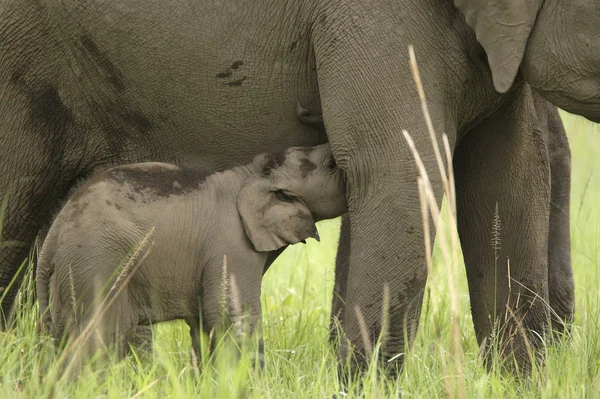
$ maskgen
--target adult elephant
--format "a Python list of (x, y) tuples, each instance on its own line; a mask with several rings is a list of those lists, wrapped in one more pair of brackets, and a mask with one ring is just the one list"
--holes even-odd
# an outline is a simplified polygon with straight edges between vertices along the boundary
[[(72, 186), (95, 169), (128, 162), (163, 161), (217, 170), (249, 160), (256, 152), (281, 150), (291, 145), (313, 145), (329, 140), (337, 162), (347, 175), (351, 233), (344, 330), (351, 343), (364, 352), (356, 309), (360, 307), (369, 334), (379, 334), (383, 286), (390, 286), (390, 331), (383, 357), (387, 359), (404, 350), (404, 332), (411, 341), (417, 327), (426, 275), (422, 227), (414, 161), (400, 132), (403, 127), (411, 133), (431, 176), (435, 176), (435, 161), (408, 68), (407, 45), (415, 44), (435, 128), (449, 135), (463, 193), (459, 198), (461, 236), (486, 237), (497, 202), (503, 219), (502, 256), (511, 256), (511, 277), (516, 280), (508, 303), (535, 346), (549, 312), (543, 304), (548, 298), (547, 260), (550, 206), (549, 166), (546, 144), (528, 86), (518, 73), (520, 67), (526, 80), (557, 105), (591, 118), (600, 119), (600, 45), (597, 29), (600, 11), (591, 0), (499, 1), (456, 0), (483, 46), (450, 0), (365, 1), (359, 0), (234, 0), (167, 3), (157, 0), (96, 0), (63, 2), (55, 0), (3, 0), (0, 15), (0, 123), (1, 129), (0, 188), (5, 200), (0, 259), (0, 286), (7, 287), (33, 239)], [(489, 248), (463, 246), (472, 286), (488, 287), (494, 278)], [(494, 323), (484, 316), (497, 313), (490, 304), (506, 303), (508, 292), (500, 290), (496, 301), (471, 288), (473, 311), (479, 338), (488, 336)], [(322, 110), (328, 137), (296, 121), (296, 103)], [(442, 183), (436, 177), (431, 181), (439, 202), (442, 195)], [(515, 343), (515, 353), (526, 363), (522, 341)], [(13, 290), (5, 292), (4, 312), (14, 300)]]

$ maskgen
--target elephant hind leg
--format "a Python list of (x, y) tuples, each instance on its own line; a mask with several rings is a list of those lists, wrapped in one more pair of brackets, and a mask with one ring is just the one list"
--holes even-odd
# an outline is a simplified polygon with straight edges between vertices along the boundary
[(58, 208), (60, 201), (67, 193), (69, 187), (61, 187), (55, 176), (49, 176), (49, 172), (43, 168), (28, 172), (24, 170), (28, 167), (21, 168), (5, 159), (0, 161), (0, 170), (11, 170), (6, 173), (0, 172), (0, 219), (0, 295), (3, 299), (0, 305), (0, 326), (9, 324), (14, 301), (22, 280), (25, 268), (20, 267), (26, 262), (31, 247), (39, 231), (50, 219), (52, 211)]
[(499, 355), (508, 360), (507, 366), (517, 365), (519, 370), (526, 372), (531, 368), (533, 358), (542, 353), (544, 345), (541, 339), (549, 326), (548, 269), (548, 239), (550, 204), (550, 169), (544, 135), (540, 130), (528, 92), (522, 91), (514, 103), (507, 104), (488, 120), (467, 135), (456, 150), (454, 160), (456, 181), (458, 229), (467, 272), (474, 326), (479, 343), (487, 348), (498, 346)]
[(349, 214), (344, 214), (341, 219), (340, 233), (335, 266), (335, 280), (332, 300), (330, 328), (330, 342), (335, 343), (338, 338), (338, 330), (342, 324), (345, 307), (346, 294), (350, 257), (350, 236), (351, 235)]
[(191, 362), (194, 367), (199, 367), (201, 362), (202, 357), (201, 326), (201, 321), (199, 317), (189, 317), (184, 320), (188, 325), (190, 329), (190, 335), (192, 347)]
[[(119, 296), (107, 309), (97, 309), (91, 313), (82, 324), (80, 330), (71, 334), (73, 337), (77, 336), (81, 341), (72, 343), (69, 349), (74, 355), (72, 358), (84, 363), (98, 354), (101, 358), (111, 354), (116, 354), (117, 358), (121, 359), (125, 357), (127, 353), (128, 340), (136, 334), (138, 325), (138, 321), (125, 292), (122, 292)], [(84, 335), (80, 335), (83, 331)]]
[(548, 104), (548, 128), (549, 138), (548, 143), (551, 172), (551, 191), (548, 258), (549, 297), (552, 310), (552, 323), (553, 331), (559, 334), (569, 331), (570, 324), (573, 320), (575, 306), (573, 273), (571, 259), (570, 234), (570, 188), (571, 156), (569, 146), (564, 128), (556, 107)]
[(152, 326), (148, 325), (140, 325), (131, 329), (125, 338), (125, 353), (128, 354), (131, 352), (131, 349), (135, 350), (136, 354), (144, 357), (152, 355), (153, 351), (153, 343)]
[[(68, 150), (61, 131), (44, 132), (34, 131), (35, 126), (30, 127), (24, 126), (17, 119), (19, 115), (8, 115), (0, 104), (0, 137), (2, 137), (2, 156), (0, 156), (0, 297), (2, 301), (0, 305), (0, 326), (8, 324), (14, 301), (22, 280), (24, 269), (19, 274), (19, 269), (27, 257), (31, 247), (39, 231), (49, 224), (52, 213), (58, 209), (60, 202), (79, 178), (84, 176), (86, 172), (71, 164), (65, 159), (64, 152)], [(0, 102), (4, 101), (4, 97), (0, 97)]]

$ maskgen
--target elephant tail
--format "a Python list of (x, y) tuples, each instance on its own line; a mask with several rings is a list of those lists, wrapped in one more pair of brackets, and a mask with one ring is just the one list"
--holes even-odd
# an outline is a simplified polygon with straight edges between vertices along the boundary
[(44, 242), (38, 260), (38, 265), (36, 275), (36, 293), (39, 305), (40, 319), (40, 331), (46, 328), (52, 333), (54, 332), (54, 327), (51, 314), (49, 307), (50, 280), (54, 272), (54, 257), (57, 245), (57, 234), (51, 229)]

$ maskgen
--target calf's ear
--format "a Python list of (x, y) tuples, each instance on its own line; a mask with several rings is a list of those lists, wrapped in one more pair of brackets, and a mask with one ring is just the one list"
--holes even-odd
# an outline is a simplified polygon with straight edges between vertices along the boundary
[(246, 234), (256, 250), (260, 252), (272, 251), (291, 244), (302, 242), (308, 238), (320, 239), (310, 211), (300, 199), (284, 190), (271, 187), (267, 178), (259, 176), (249, 179), (238, 194), (238, 210), (242, 220)]

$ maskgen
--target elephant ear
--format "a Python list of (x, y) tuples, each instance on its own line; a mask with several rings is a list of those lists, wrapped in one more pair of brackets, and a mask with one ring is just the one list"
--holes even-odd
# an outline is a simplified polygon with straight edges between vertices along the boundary
[(298, 242), (302, 242), (308, 238), (320, 239), (310, 211), (302, 201), (283, 189), (271, 188), (267, 177), (259, 176), (251, 179), (245, 184), (238, 195), (238, 210), (242, 220), (246, 234), (256, 250), (260, 252), (272, 251)]
[(536, 19), (537, 14), (541, 6), (542, 0), (454, 0), (455, 5), (463, 14), (469, 27), (475, 31), (478, 42), (483, 46), (487, 55), (495, 89), (500, 93), (504, 93), (509, 90), (513, 83), (523, 58), (528, 39)]

